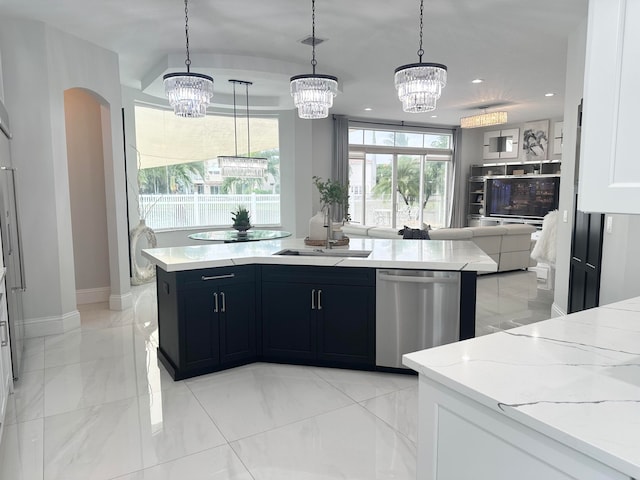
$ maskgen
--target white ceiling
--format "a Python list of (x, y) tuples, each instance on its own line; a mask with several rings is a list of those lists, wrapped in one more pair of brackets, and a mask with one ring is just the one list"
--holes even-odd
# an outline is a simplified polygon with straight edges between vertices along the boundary
[[(563, 116), (567, 38), (586, 16), (588, 0), (425, 0), (424, 41), (424, 61), (443, 63), (448, 66), (449, 81), (435, 112), (424, 114), (403, 114), (393, 86), (393, 70), (400, 65), (417, 61), (419, 0), (316, 0), (316, 36), (328, 40), (317, 47), (318, 72), (339, 76), (341, 89), (331, 113), (355, 116), (447, 125), (458, 125), (460, 117), (479, 112), (478, 108), (484, 105), (503, 104), (511, 123)], [(190, 45), (192, 56), (192, 71), (212, 74), (215, 80), (216, 104), (231, 104), (231, 89), (226, 80), (232, 78), (255, 82), (250, 91), (251, 104), (263, 108), (293, 108), (288, 91), (288, 78), (292, 75), (310, 72), (311, 48), (298, 42), (311, 33), (311, 0), (189, 0)], [(162, 96), (160, 80), (165, 71), (183, 70), (185, 42), (183, 0), (1, 0), (0, 13), (39, 20), (118, 53), (123, 84)], [(476, 77), (485, 79), (484, 83), (477, 85), (469, 83)], [(554, 97), (544, 97), (547, 92), (557, 93)]]

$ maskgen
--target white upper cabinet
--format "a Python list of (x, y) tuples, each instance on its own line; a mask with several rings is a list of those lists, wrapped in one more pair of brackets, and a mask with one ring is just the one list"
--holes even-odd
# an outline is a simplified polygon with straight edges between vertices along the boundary
[(590, 0), (587, 36), (581, 152), (579, 171), (579, 194), (578, 209), (589, 212), (640, 214), (640, 153), (638, 112), (640, 112), (640, 6), (640, 0)]

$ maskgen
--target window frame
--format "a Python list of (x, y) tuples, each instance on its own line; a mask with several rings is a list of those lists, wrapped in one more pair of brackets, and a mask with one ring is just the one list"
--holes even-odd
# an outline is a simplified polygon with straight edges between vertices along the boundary
[[(218, 222), (214, 223), (205, 222), (191, 225), (181, 225), (179, 221), (176, 225), (175, 218), (172, 226), (159, 226), (153, 230), (161, 232), (201, 230), (207, 229), (214, 230), (229, 228), (232, 208), (228, 213), (229, 221), (218, 218)], [(247, 196), (274, 195), (278, 196), (277, 200), (278, 218), (277, 222), (253, 223), (257, 227), (263, 227), (278, 228), (282, 226), (282, 189), (281, 160), (278, 165), (277, 183), (272, 185), (277, 185), (277, 191), (275, 188), (273, 193), (258, 193), (236, 194)], [(132, 102), (132, 108), (134, 131), (134, 147), (139, 156), (138, 133), (136, 112), (138, 108), (144, 108), (164, 112), (172, 112), (172, 109), (165, 105), (144, 100), (134, 99)], [(276, 133), (274, 138), (277, 142), (277, 149), (272, 149), (278, 151), (278, 157), (281, 157), (281, 118), (279, 112), (272, 112), (261, 114), (252, 112), (251, 116), (251, 120), (258, 119), (266, 119), (274, 121), (276, 126)], [(192, 193), (186, 193), (183, 195), (208, 196), (225, 195), (220, 192), (222, 185), (209, 185), (209, 193), (199, 193), (200, 185), (196, 183), (191, 184)], [(233, 113), (216, 111), (214, 112), (207, 112), (207, 116), (223, 117), (233, 119)], [(135, 178), (136, 184), (138, 184), (138, 178), (141, 169), (139, 160), (136, 161)], [(141, 193), (136, 188), (135, 195), (135, 200), (140, 212)], [(212, 158), (217, 158), (217, 156), (211, 156), (211, 158), (197, 159), (193, 162), (204, 162), (206, 171), (206, 162)], [(229, 131), (229, 137), (233, 139), (237, 136), (232, 123), (232, 127)], [(160, 196), (165, 196), (170, 195), (169, 193), (161, 193)], [(175, 164), (190, 163), (191, 162), (179, 162)], [(147, 212), (144, 215), (145, 218), (150, 214)], [(240, 156), (244, 155), (240, 150)], [(244, 145), (246, 151), (246, 142)], [(199, 202), (194, 200), (196, 204)], [(246, 123), (246, 117), (244, 119)]]
[[(449, 211), (451, 207), (452, 183), (454, 172), (454, 155), (455, 133), (454, 129), (423, 128), (386, 125), (380, 125), (375, 128), (365, 123), (349, 122), (349, 135), (352, 130), (363, 130), (363, 143), (349, 143), (348, 150), (348, 162), (358, 158), (362, 159), (361, 185), (362, 195), (362, 226), (380, 226), (367, 223), (367, 163), (367, 155), (392, 155), (391, 202), (391, 228), (400, 228), (397, 222), (398, 212), (397, 177), (399, 156), (415, 156), (419, 157), (421, 175), (419, 192), (418, 205), (422, 205), (424, 192), (422, 180), (425, 162), (446, 162), (447, 166), (444, 179), (444, 189), (442, 193), (446, 207), (444, 214), (445, 219), (449, 217)], [(364, 130), (394, 131), (394, 135), (399, 132), (444, 135), (449, 136), (449, 148), (425, 147), (412, 147), (363, 144), (366, 134)], [(424, 208), (418, 208), (418, 221), (420, 225), (424, 225)]]

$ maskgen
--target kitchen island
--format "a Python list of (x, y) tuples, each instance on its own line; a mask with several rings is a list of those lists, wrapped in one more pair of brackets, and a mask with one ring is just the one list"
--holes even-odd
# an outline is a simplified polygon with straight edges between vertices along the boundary
[[(437, 320), (456, 326), (454, 340), (474, 337), (475, 331), (476, 272), (496, 271), (496, 263), (470, 241), (436, 241), (369, 239), (352, 239), (349, 245), (328, 250), (305, 246), (303, 240), (287, 238), (273, 241), (145, 249), (142, 254), (157, 266), (157, 280), (159, 341), (158, 356), (175, 380), (257, 361), (265, 361), (376, 370), (377, 326), (388, 319), (376, 317), (376, 276), (383, 268), (424, 275), (419, 282), (435, 284), (455, 282), (455, 315)], [(437, 292), (452, 285), (428, 287)], [(450, 275), (454, 280), (438, 278)]]
[(443, 479), (573, 479), (588, 480), (640, 478), (640, 297), (470, 340), (404, 355), (404, 364), (419, 373), (419, 419), (418, 478)]

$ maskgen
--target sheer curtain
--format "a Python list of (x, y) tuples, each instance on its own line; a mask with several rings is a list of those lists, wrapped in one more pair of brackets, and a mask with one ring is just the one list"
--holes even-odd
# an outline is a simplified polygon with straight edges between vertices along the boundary
[[(349, 122), (348, 117), (341, 115), (333, 115), (333, 138), (332, 161), (331, 175), (333, 180), (338, 180), (341, 184), (346, 185), (349, 180), (349, 164), (348, 160), (349, 150)], [(345, 216), (342, 207), (338, 207), (333, 214), (334, 219), (339, 221)]]
[(464, 216), (466, 204), (466, 189), (465, 178), (460, 169), (460, 151), (461, 137), (459, 129), (455, 129), (453, 133), (454, 137), (454, 149), (452, 161), (452, 172), (451, 179), (452, 195), (450, 195), (449, 217), (448, 222), (449, 228), (456, 228), (465, 226), (465, 220)]

